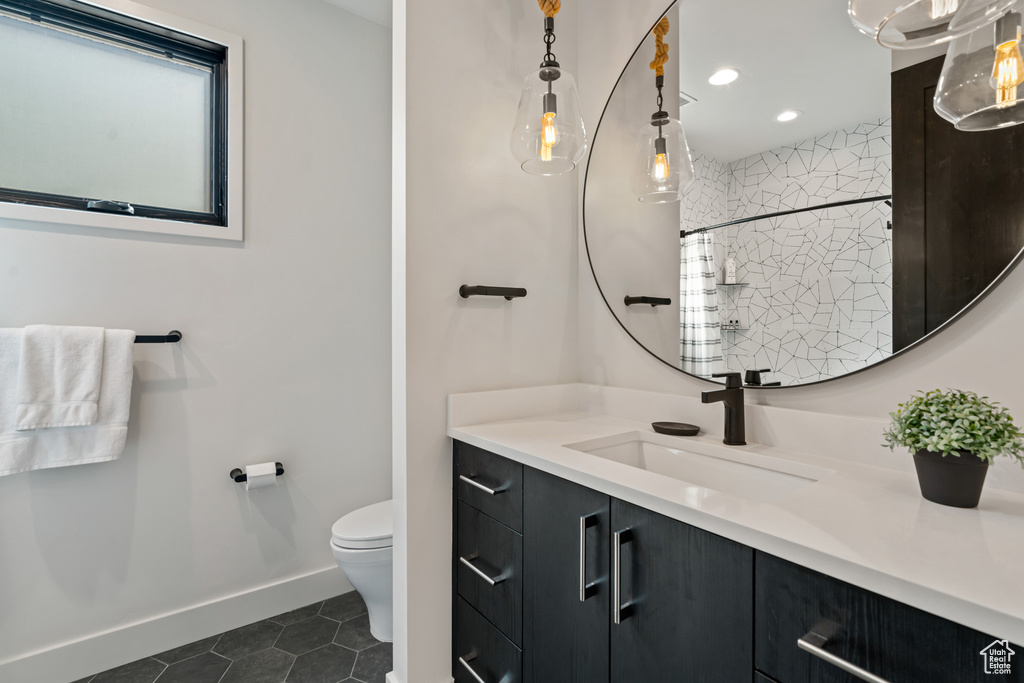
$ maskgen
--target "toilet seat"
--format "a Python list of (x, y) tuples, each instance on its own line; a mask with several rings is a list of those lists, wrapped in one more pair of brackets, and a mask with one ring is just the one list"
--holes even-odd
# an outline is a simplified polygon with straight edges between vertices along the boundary
[(353, 549), (371, 549), (390, 548), (393, 544), (393, 502), (389, 500), (355, 510), (339, 519), (332, 527), (332, 543), (340, 548)]

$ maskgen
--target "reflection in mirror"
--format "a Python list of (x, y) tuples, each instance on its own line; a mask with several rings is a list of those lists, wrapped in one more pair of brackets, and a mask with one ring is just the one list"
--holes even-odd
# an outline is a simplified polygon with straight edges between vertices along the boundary
[[(891, 54), (852, 26), (844, 2), (786, 0), (784, 5), (737, 0), (691, 0), (673, 5), (665, 15), (674, 29), (665, 92), (678, 82), (679, 100), (665, 105), (671, 116), (681, 119), (692, 153), (696, 179), (678, 204), (645, 206), (629, 194), (628, 136), (644, 118), (654, 37), (649, 35), (626, 68), (607, 105), (593, 143), (584, 196), (584, 229), (593, 271), (609, 308), (636, 341), (672, 367), (706, 378), (716, 372), (772, 369), (756, 381), (787, 386), (823, 381), (869, 367), (918, 342), (958, 315), (1003, 274), (1024, 243), (1024, 133), (1016, 129), (962, 134), (936, 115), (931, 105), (942, 56), (893, 72)], [(679, 291), (678, 306), (623, 306), (624, 295), (670, 296)]]

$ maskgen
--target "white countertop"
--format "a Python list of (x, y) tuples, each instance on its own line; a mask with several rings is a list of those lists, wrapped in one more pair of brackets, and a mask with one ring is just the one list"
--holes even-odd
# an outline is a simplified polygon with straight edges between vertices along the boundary
[[(656, 439), (677, 439), (680, 449), (696, 443), (705, 451), (722, 448), (769, 456), (834, 472), (771, 503), (756, 503), (569, 448), (565, 445), (630, 432), (653, 433), (649, 423), (587, 410), (557, 410), (573, 403), (569, 388), (582, 385), (568, 385), (531, 397), (528, 390), (468, 395), (450, 397), (449, 436), (804, 566), (997, 637), (1024, 644), (1024, 495), (987, 486), (978, 509), (966, 510), (938, 505), (922, 499), (914, 473), (753, 443), (743, 447), (724, 447), (719, 436), (667, 437), (657, 434)], [(495, 419), (505, 398), (514, 395), (508, 416), (516, 419)], [(556, 409), (549, 413), (517, 418), (531, 410)], [(466, 424), (482, 417), (489, 421)]]

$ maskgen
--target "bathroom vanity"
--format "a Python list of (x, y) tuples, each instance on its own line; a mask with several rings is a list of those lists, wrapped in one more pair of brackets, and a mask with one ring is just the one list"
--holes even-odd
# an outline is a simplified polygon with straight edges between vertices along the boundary
[[(1023, 651), (1024, 613), (1021, 609), (1019, 547), (980, 546), (977, 538), (957, 537), (958, 530), (974, 528), (986, 535), (1001, 528), (1021, 528), (1024, 496), (992, 491), (979, 511), (956, 511), (919, 500), (911, 485), (913, 475), (758, 446), (730, 449), (708, 435), (694, 440), (660, 435), (631, 420), (588, 412), (568, 412), (448, 428), (454, 440), (453, 581), (453, 674), (457, 682), (516, 683), (674, 682), (839, 683), (860, 680), (891, 683), (1021, 681), (1020, 668), (1010, 655), (1010, 674), (985, 673), (1001, 666), (999, 652)], [(993, 585), (991, 567), (1002, 567), (995, 575), (1018, 579), (1013, 585)]]

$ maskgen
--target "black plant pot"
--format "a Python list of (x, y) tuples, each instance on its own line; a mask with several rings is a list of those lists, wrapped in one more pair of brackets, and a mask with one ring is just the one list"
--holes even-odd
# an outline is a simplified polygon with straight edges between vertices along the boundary
[(952, 454), (944, 457), (939, 453), (922, 450), (913, 455), (922, 495), (925, 499), (944, 505), (962, 508), (976, 508), (979, 502), (984, 482), (990, 466), (988, 462), (967, 451), (960, 451), (958, 456)]

